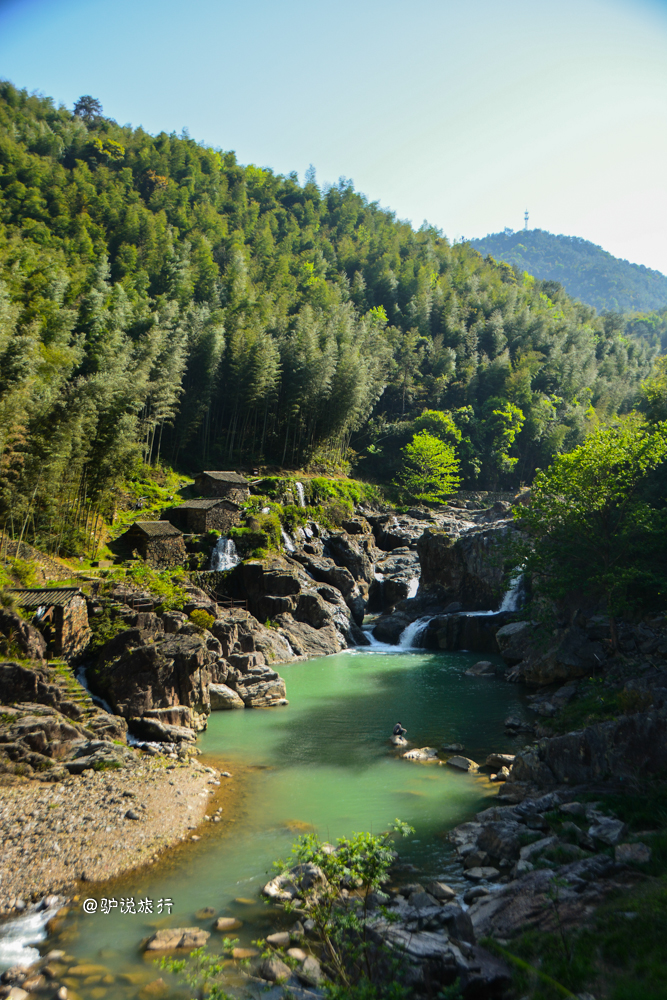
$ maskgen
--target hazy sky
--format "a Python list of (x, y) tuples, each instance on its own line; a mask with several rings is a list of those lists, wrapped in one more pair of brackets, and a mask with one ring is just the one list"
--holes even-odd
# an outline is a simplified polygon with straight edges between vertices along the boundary
[(240, 161), (303, 175), (312, 162), (319, 183), (349, 176), (360, 191), (419, 226), (425, 218), (452, 238), (481, 236), (507, 227), (522, 228), (524, 208), (530, 211), (530, 226), (590, 239), (616, 255), (667, 272), (667, 0), (411, 0), (340, 0), (336, 3), (266, 0), (0, 0), (0, 76), (71, 106), (82, 93), (98, 97), (108, 116), (155, 132), (188, 130), (195, 139), (236, 152)]

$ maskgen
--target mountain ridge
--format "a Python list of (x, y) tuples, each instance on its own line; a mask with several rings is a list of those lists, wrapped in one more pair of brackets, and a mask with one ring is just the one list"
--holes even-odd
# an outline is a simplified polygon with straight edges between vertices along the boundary
[(489, 234), (485, 237), (467, 241), (484, 256), (490, 255), (528, 272), (541, 280), (558, 281), (570, 295), (602, 312), (641, 312), (667, 308), (667, 276), (656, 270), (618, 258), (600, 246), (581, 237), (556, 234), (540, 229), (514, 231), (507, 229), (500, 233)]

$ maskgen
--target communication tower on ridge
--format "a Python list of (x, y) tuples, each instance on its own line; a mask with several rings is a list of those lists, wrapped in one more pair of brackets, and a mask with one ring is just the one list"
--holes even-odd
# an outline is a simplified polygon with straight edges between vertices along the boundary
[(524, 213), (524, 231), (528, 231), (528, 226), (529, 214), (528, 210), (526, 209)]

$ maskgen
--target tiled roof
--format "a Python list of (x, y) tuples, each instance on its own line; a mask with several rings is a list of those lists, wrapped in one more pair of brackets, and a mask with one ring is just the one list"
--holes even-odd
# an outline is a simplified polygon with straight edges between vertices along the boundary
[[(169, 508), (169, 511), (195, 509), (209, 509), (222, 504), (229, 504), (234, 502), (219, 497), (214, 498), (206, 498), (190, 500), (176, 506)], [(239, 505), (233, 504), (235, 507)]]
[(67, 606), (75, 596), (82, 595), (80, 588), (74, 587), (70, 588), (10, 588), (9, 592), (16, 598), (17, 603), (20, 607), (27, 608), (45, 606)]
[(248, 485), (248, 481), (242, 476), (234, 472), (228, 471), (205, 471), (199, 474), (201, 476), (206, 476), (220, 482), (226, 482), (241, 485)]
[(157, 520), (153, 521), (136, 521), (128, 530), (135, 528), (139, 529), (142, 533), (150, 537), (179, 536), (182, 534), (179, 529), (172, 525), (169, 521)]

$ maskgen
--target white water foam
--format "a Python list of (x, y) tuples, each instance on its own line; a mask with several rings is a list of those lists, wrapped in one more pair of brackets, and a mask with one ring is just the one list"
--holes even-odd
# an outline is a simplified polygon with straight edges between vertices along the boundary
[(419, 636), (425, 629), (432, 616), (428, 616), (417, 620), (408, 625), (403, 631), (400, 636), (398, 646), (401, 650), (420, 648), (416, 643)]
[(420, 581), (420, 577), (417, 576), (412, 578), (409, 583), (407, 598), (412, 599), (416, 597), (419, 587)]
[(295, 485), (295, 489), (297, 494), (298, 500), (298, 505), (301, 507), (306, 507), (305, 500), (304, 488), (302, 483), (296, 480)]
[(511, 578), (509, 588), (504, 596), (500, 606), (499, 611), (504, 612), (514, 612), (518, 610), (520, 601), (523, 578), (523, 574), (520, 570), (515, 576)]
[(79, 667), (76, 671), (75, 675), (77, 680), (90, 696), (94, 704), (98, 706), (111, 715), (115, 714), (107, 701), (99, 696), (92, 693), (88, 684), (85, 665)]
[(284, 547), (287, 552), (295, 552), (295, 547), (292, 540), (289, 535), (283, 527), (281, 530), (281, 536)]
[(211, 555), (210, 567), (211, 571), (223, 572), (232, 569), (241, 561), (236, 550), (234, 543), (230, 538), (221, 537), (216, 544)]
[(59, 907), (60, 903), (54, 907), (38, 911), (33, 910), (15, 919), (10, 920), (0, 925), (0, 970), (4, 970), (14, 965), (28, 966), (39, 960), (40, 954), (34, 945), (46, 939), (47, 935), (45, 925), (53, 916)]

